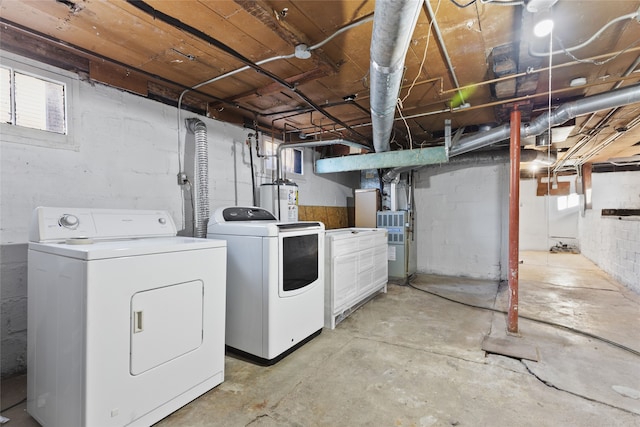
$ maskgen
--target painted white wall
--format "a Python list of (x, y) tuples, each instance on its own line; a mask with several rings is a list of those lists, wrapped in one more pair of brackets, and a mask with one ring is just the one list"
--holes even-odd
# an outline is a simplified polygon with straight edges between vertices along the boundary
[[(72, 140), (62, 149), (44, 138), (36, 142), (28, 135), (10, 137), (3, 131), (0, 137), (0, 290), (1, 318), (0, 323), (2, 376), (26, 369), (26, 283), (27, 235), (31, 212), (38, 206), (125, 208), (130, 209), (160, 209), (169, 211), (179, 229), (191, 230), (191, 222), (183, 217), (183, 192), (177, 183), (178, 163), (178, 132), (177, 109), (119, 90), (78, 80), (75, 75), (8, 54), (3, 53), (3, 59), (16, 60), (16, 67), (38, 73), (43, 69), (69, 83), (71, 101), (69, 130)], [(207, 125), (209, 145), (209, 172), (211, 211), (222, 205), (252, 205), (251, 177), (248, 148), (245, 143), (248, 131), (244, 128), (198, 116)], [(295, 179), (300, 186), (300, 202), (312, 205), (347, 206), (347, 199), (358, 184), (358, 173), (319, 175), (313, 173), (312, 150), (305, 150), (305, 175)], [(181, 118), (196, 117), (193, 113), (183, 112)], [(185, 126), (181, 125), (181, 141), (186, 136)], [(263, 166), (259, 162), (254, 169), (258, 175)]]
[(417, 240), (417, 272), (479, 278), (497, 280), (507, 278), (508, 228), (508, 200), (509, 190), (508, 163), (500, 163), (457, 166), (447, 165), (424, 168), (415, 174), (415, 197)]
[[(558, 196), (537, 196), (537, 180), (522, 180), (520, 184), (520, 234), (519, 241), (521, 250), (534, 250), (547, 251), (553, 246), (560, 243), (579, 246), (578, 237), (578, 226), (579, 206), (558, 210)], [(569, 177), (558, 177), (558, 182), (571, 182), (571, 192), (575, 192), (575, 176)]]
[(640, 217), (629, 217), (621, 219), (617, 217), (601, 217), (601, 209), (640, 209), (640, 172), (595, 173), (592, 176), (592, 208), (585, 211), (583, 216), (579, 217), (579, 233), (582, 253), (617, 280), (636, 292), (640, 294)]

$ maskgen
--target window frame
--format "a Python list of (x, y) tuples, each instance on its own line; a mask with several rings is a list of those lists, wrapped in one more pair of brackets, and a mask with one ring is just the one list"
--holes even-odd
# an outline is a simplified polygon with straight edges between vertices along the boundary
[[(11, 91), (13, 95), (15, 81), (12, 74), (16, 72), (46, 81), (65, 85), (65, 134), (55, 132), (26, 127), (10, 123), (0, 122), (1, 142), (12, 143), (78, 151), (79, 143), (74, 136), (74, 124), (76, 120), (75, 112), (77, 112), (79, 88), (79, 78), (76, 74), (0, 50), (0, 66), (11, 71)], [(11, 113), (15, 116), (15, 112)]]
[[(304, 149), (300, 147), (294, 147), (292, 148), (287, 148), (282, 150), (282, 158), (283, 164), (281, 165), (281, 172), (283, 173), (292, 174), (300, 177), (304, 175)], [(275, 171), (277, 167), (275, 156), (278, 148), (282, 143), (274, 141), (269, 141), (263, 140), (263, 151), (266, 157), (264, 167), (266, 170)], [(300, 166), (300, 172), (295, 172), (295, 152), (299, 152)]]
[(579, 202), (579, 195), (576, 193), (572, 193), (562, 196), (558, 196), (556, 202), (556, 208), (558, 212), (570, 210), (574, 210), (579, 207), (580, 203)]

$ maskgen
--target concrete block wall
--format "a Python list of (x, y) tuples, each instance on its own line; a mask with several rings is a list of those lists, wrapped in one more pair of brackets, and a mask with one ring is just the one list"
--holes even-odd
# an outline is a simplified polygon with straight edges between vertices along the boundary
[[(575, 245), (579, 247), (578, 234), (578, 225), (579, 207), (577, 206), (558, 211), (558, 196), (537, 196), (537, 179), (522, 179), (520, 183), (520, 233), (519, 244), (520, 250), (528, 250), (547, 251), (553, 246), (559, 243)], [(558, 177), (558, 182), (571, 182), (571, 191), (575, 193), (575, 176)]]
[(27, 244), (22, 244), (0, 245), (0, 279), (2, 285), (0, 289), (0, 351), (3, 376), (23, 371), (27, 361), (26, 359), (27, 301), (26, 297), (27, 291)]
[(498, 280), (507, 278), (508, 230), (508, 200), (509, 190), (508, 163), (503, 161), (498, 163), (457, 166), (451, 164), (420, 169), (415, 175), (415, 198), (417, 241), (417, 272)]
[(582, 254), (589, 258), (603, 270), (620, 282), (631, 289), (640, 294), (640, 218), (636, 217), (601, 217), (601, 209), (640, 209), (640, 172), (614, 172), (612, 173), (596, 173), (592, 175), (592, 209), (587, 209), (579, 219), (579, 235)]
[[(15, 67), (38, 74), (41, 70), (58, 75), (74, 88), (69, 133), (74, 137), (74, 146), (62, 148), (46, 143), (35, 144), (29, 137), (8, 139), (5, 132), (0, 133), (0, 362), (2, 377), (26, 370), (27, 246), (29, 219), (34, 207), (41, 206), (87, 207), (141, 209), (160, 209), (169, 211), (179, 229), (189, 236), (191, 221), (183, 215), (183, 194), (176, 177), (178, 170), (178, 138), (177, 109), (116, 89), (79, 80), (75, 75), (0, 51), (3, 57), (16, 62)], [(198, 116), (207, 125), (209, 145), (209, 190), (212, 211), (220, 206), (252, 204), (251, 174), (248, 149), (245, 143), (248, 131), (244, 128)], [(305, 149), (305, 175), (292, 178), (300, 184), (300, 202), (308, 205), (347, 206), (347, 198), (352, 196), (359, 179), (358, 173), (318, 175), (313, 174), (313, 152)], [(269, 174), (260, 172), (264, 167), (258, 163), (255, 168), (259, 184)], [(181, 118), (196, 117), (193, 113), (183, 112)], [(186, 131), (182, 124), (180, 139), (184, 142)]]

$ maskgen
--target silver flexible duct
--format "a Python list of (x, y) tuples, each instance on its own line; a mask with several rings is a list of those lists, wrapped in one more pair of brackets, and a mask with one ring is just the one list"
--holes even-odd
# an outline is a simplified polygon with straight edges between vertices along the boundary
[[(530, 123), (521, 125), (521, 138), (539, 135), (550, 127), (560, 125), (573, 118), (581, 115), (632, 104), (640, 101), (640, 84), (635, 85), (570, 102), (562, 105), (549, 114), (541, 114)], [(461, 138), (457, 144), (449, 149), (449, 156), (452, 157), (494, 144), (510, 138), (510, 125), (506, 124), (484, 132)]]
[(404, 61), (415, 26), (422, 6), (422, 2), (413, 0), (377, 0), (375, 5), (373, 31), (370, 50), (371, 59), (370, 66), (370, 78), (371, 110), (374, 148), (376, 152), (389, 151), (390, 147), (389, 141), (392, 133), (396, 105), (404, 71)]
[(206, 238), (208, 221), (210, 213), (209, 208), (208, 179), (208, 150), (207, 129), (205, 124), (201, 120), (192, 118), (186, 120), (188, 130), (194, 133), (195, 139), (195, 184), (192, 192), (195, 193), (193, 210), (194, 222), (194, 237)]

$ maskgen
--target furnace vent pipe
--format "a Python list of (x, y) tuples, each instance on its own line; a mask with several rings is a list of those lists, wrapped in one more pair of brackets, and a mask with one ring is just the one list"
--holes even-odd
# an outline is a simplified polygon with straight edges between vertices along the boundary
[(194, 134), (195, 140), (195, 184), (191, 194), (195, 193), (193, 210), (194, 226), (194, 237), (206, 238), (207, 230), (207, 225), (210, 213), (209, 211), (208, 176), (208, 150), (207, 129), (205, 123), (198, 119), (192, 118), (186, 120), (187, 129)]
[(373, 29), (370, 51), (371, 60), (370, 65), (370, 95), (373, 137), (373, 144), (376, 152), (389, 151), (390, 147), (389, 141), (392, 133), (396, 105), (404, 71), (404, 61), (415, 26), (422, 6), (422, 2), (413, 0), (376, 0), (375, 5)]
[[(521, 125), (521, 132), (522, 138), (539, 135), (550, 127), (556, 126), (578, 116), (595, 112), (602, 110), (620, 107), (635, 103), (640, 102), (640, 83), (624, 88), (566, 103), (557, 108), (549, 114), (542, 114), (528, 124)], [(488, 146), (510, 138), (510, 124), (505, 124), (488, 131), (461, 138), (457, 144), (449, 149), (449, 156), (452, 157)]]
[[(501, 149), (488, 151), (467, 153), (450, 159), (445, 163), (438, 163), (419, 166), (406, 166), (390, 169), (382, 175), (383, 182), (388, 183), (394, 181), (400, 174), (425, 168), (448, 166), (454, 167), (459, 166), (471, 166), (486, 163), (506, 162), (510, 159), (508, 150)], [(520, 154), (521, 162), (537, 162), (544, 167), (549, 166), (557, 160), (555, 153), (548, 153), (545, 151), (530, 149), (521, 149)]]

